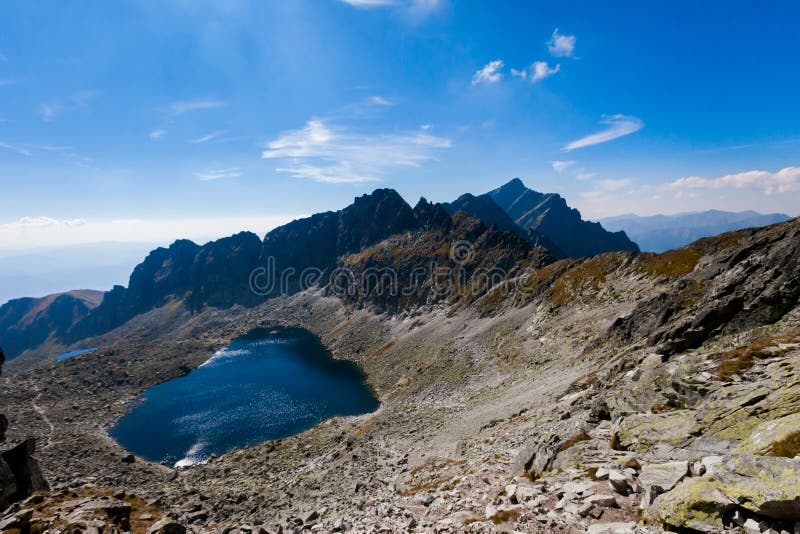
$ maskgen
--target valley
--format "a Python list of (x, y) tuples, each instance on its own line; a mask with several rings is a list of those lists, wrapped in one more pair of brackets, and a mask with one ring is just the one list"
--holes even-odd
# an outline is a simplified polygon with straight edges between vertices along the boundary
[[(332, 216), (325, 213), (313, 226), (299, 220), (268, 235), (264, 245), (275, 248), (285, 234), (292, 247), (277, 260), (287, 266), (347, 267), (356, 277), (371, 268), (389, 267), (403, 274), (443, 250), (442, 261), (452, 260), (449, 244), (468, 237), (473, 248), (461, 268), (472, 274), (482, 265), (505, 265), (506, 279), (472, 286), (470, 292), (440, 293), (430, 284), (414, 285), (413, 299), (383, 291), (375, 283), (353, 294), (335, 292), (330, 276), (255, 303), (245, 296), (226, 306), (198, 305), (197, 293), (175, 292), (184, 270), (163, 251), (154, 271), (167, 293), (146, 292), (151, 304), (112, 328), (81, 339), (82, 344), (100, 349), (57, 362), (45, 356), (49, 343), (7, 363), (0, 384), (3, 412), (9, 415), (8, 442), (37, 437), (37, 456), (52, 490), (41, 499), (13, 506), (34, 510), (25, 524), (66, 524), (51, 512), (80, 495), (123, 503), (140, 531), (215, 530), (249, 532), (325, 531), (386, 532), (657, 532), (664, 528), (717, 532), (750, 521), (778, 531), (792, 529), (800, 494), (792, 485), (800, 393), (797, 368), (800, 363), (800, 227), (797, 220), (713, 237), (661, 255), (622, 250), (579, 259), (557, 259), (518, 234), (499, 231), (461, 213), (442, 215), (435, 204), (421, 203), (401, 218), (377, 216), (394, 197), (380, 191), (336, 215), (338, 232), (349, 219), (371, 221), (337, 238), (335, 252), (305, 249)], [(145, 390), (189, 374), (237, 338), (264, 329), (303, 328), (316, 335), (335, 359), (357, 363), (381, 405), (372, 413), (334, 417), (300, 433), (228, 452), (189, 468), (171, 467), (133, 456), (108, 435)], [(240, 295), (241, 279), (205, 278), (203, 295)], [(139, 297), (114, 290), (96, 310), (108, 309), (108, 302), (143, 302)], [(121, 532), (123, 525), (106, 512), (96, 511), (96, 521)], [(143, 286), (146, 268), (137, 268), (127, 292)], [(153, 426), (149, 438), (163, 439)]]

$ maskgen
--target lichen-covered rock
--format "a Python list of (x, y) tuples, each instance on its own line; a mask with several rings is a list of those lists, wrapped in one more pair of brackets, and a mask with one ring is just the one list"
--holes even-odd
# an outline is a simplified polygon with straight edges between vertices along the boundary
[(622, 419), (617, 426), (614, 441), (617, 448), (639, 452), (648, 452), (656, 443), (666, 443), (672, 445), (681, 445), (686, 441), (694, 423), (693, 412), (686, 410), (681, 410), (662, 414), (636, 414)]
[(722, 530), (723, 524), (722, 516), (724, 512), (732, 508), (734, 504), (725, 494), (716, 487), (715, 481), (705, 478), (690, 478), (683, 481), (672, 490), (657, 497), (653, 503), (646, 511), (644, 517), (647, 522), (660, 524), (675, 529), (692, 529), (702, 532), (717, 532)]
[(787, 457), (791, 458), (800, 453), (800, 412), (762, 423), (753, 432), (735, 452), (748, 453), (758, 455)]
[(795, 519), (800, 517), (800, 461), (788, 458), (757, 456), (741, 454), (728, 457), (719, 468), (715, 476), (715, 484), (726, 496), (744, 508), (762, 515), (779, 519)]

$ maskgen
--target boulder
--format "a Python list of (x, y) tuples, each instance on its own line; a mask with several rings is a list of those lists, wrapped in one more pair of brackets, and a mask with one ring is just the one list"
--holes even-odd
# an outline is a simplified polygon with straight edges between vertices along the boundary
[(561, 440), (557, 434), (549, 434), (542, 440), (525, 448), (518, 456), (512, 467), (512, 472), (517, 475), (528, 473), (536, 477), (547, 471), (559, 451)]
[(677, 410), (672, 412), (655, 414), (635, 414), (620, 420), (616, 426), (613, 440), (615, 448), (622, 450), (629, 450), (641, 453), (647, 452), (658, 443), (665, 443), (672, 446), (681, 446), (686, 442), (695, 423), (694, 414), (689, 410)]
[(657, 496), (671, 490), (682, 480), (686, 477), (689, 471), (688, 461), (678, 461), (661, 464), (647, 465), (643, 467), (638, 480), (644, 490), (644, 492), (641, 503), (641, 508), (645, 509), (654, 501)]
[(795, 413), (782, 417), (761, 423), (740, 446), (733, 452), (746, 453), (767, 456), (793, 457), (800, 453), (800, 413)]
[(706, 478), (687, 478), (672, 490), (657, 497), (649, 508), (645, 510), (644, 517), (645, 521), (659, 524), (672, 529), (690, 529), (702, 532), (720, 532), (723, 528), (723, 513), (733, 508), (735, 504), (723, 493), (716, 486), (713, 480)]
[(746, 509), (761, 515), (773, 518), (790, 520), (800, 518), (800, 461), (788, 458), (759, 456), (744, 454), (728, 456), (717, 470), (714, 476), (717, 487), (731, 500)]
[[(44, 479), (37, 461), (33, 456), (35, 449), (35, 438), (29, 438), (11, 449), (0, 453), (0, 479), (4, 479), (10, 488), (11, 482), (10, 472), (13, 477), (14, 492), (9, 495), (5, 500), (0, 500), (0, 508), (5, 508), (9, 503), (21, 500), (37, 491), (49, 489), (47, 483)], [(0, 493), (0, 497), (9, 491), (5, 487)]]
[(182, 525), (169, 519), (162, 519), (154, 524), (148, 529), (147, 534), (186, 534), (186, 528)]
[(628, 495), (633, 490), (629, 483), (628, 479), (625, 474), (619, 471), (614, 470), (610, 472), (608, 477), (609, 487), (616, 492), (622, 495)]

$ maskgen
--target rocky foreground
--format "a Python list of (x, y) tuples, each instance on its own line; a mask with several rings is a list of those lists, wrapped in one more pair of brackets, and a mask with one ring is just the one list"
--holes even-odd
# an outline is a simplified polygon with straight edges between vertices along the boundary
[[(727, 234), (660, 255), (612, 252), (586, 260), (563, 260), (521, 273), (523, 292), (496, 287), (471, 300), (462, 297), (383, 312), (381, 300), (342, 301), (319, 287), (257, 305), (189, 313), (179, 300), (168, 302), (91, 341), (98, 351), (18, 372), (0, 383), (1, 411), (10, 415), (9, 442), (35, 436), (39, 461), (51, 487), (14, 504), (2, 514), (0, 530), (23, 532), (61, 531), (144, 532), (660, 532), (799, 532), (800, 523), (800, 220), (761, 229)], [(317, 333), (336, 357), (359, 362), (382, 404), (378, 411), (364, 416), (332, 419), (300, 435), (235, 451), (190, 469), (174, 469), (132, 457), (106, 436), (107, 430), (145, 388), (189, 371), (234, 337), (258, 325), (298, 325)], [(343, 262), (356, 267), (399, 259), (386, 251), (392, 240)]]

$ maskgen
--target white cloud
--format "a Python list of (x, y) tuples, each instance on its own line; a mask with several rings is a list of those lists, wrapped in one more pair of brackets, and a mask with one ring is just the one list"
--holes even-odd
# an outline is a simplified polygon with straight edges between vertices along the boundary
[(598, 182), (601, 188), (605, 191), (618, 191), (625, 188), (629, 187), (632, 183), (631, 179), (606, 179)]
[(494, 83), (499, 81), (502, 77), (502, 73), (498, 71), (503, 68), (504, 64), (502, 60), (497, 59), (490, 62), (474, 73), (471, 84), (476, 85), (482, 83)]
[(158, 140), (162, 137), (167, 134), (167, 130), (163, 129), (158, 129), (151, 131), (149, 134), (149, 138), (154, 141)]
[(753, 189), (760, 190), (767, 195), (780, 194), (795, 191), (800, 191), (800, 167), (786, 167), (774, 173), (762, 170), (755, 170), (732, 174), (710, 179), (696, 176), (682, 178), (663, 185), (664, 189), (675, 192), (679, 197), (692, 190), (703, 189), (710, 190), (733, 189)]
[(395, 134), (368, 135), (355, 133), (343, 128), (335, 128), (318, 119), (308, 121), (303, 128), (284, 133), (274, 140), (267, 143), (262, 154), (263, 159), (276, 159), (284, 163), (275, 170), (295, 178), (328, 183), (354, 183), (380, 180), (381, 175), (392, 168), (405, 167), (416, 167), (434, 158), (437, 151), (451, 147), (451, 142), (447, 139), (427, 134), (424, 130)]
[(433, 128), (433, 126), (434, 125), (427, 123), (420, 125), (420, 129), (426, 131), (427, 131)]
[(511, 74), (522, 79), (530, 79), (530, 81), (534, 83), (560, 72), (560, 65), (556, 64), (554, 67), (550, 67), (548, 63), (543, 61), (535, 61), (530, 67), (519, 70), (511, 68)]
[(596, 173), (590, 172), (580, 172), (575, 175), (575, 177), (579, 180), (590, 180), (596, 176)]
[(240, 177), (243, 174), (239, 168), (228, 168), (226, 169), (210, 170), (210, 171), (195, 173), (195, 176), (202, 181), (211, 181), (220, 179)]
[(13, 85), (20, 83), (20, 80), (14, 79), (4, 79), (0, 80), (0, 87), (4, 86)]
[(4, 142), (0, 141), (0, 148), (14, 152), (21, 155), (27, 156), (31, 156), (32, 152), (26, 148), (18, 145), (11, 144)]
[(572, 166), (577, 162), (573, 161), (564, 161), (556, 160), (550, 162), (554, 170), (560, 173), (564, 172), (568, 168)]
[(45, 103), (40, 105), (39, 110), (39, 114), (42, 120), (48, 122), (54, 119), (60, 110), (60, 106), (55, 103)]
[(547, 43), (549, 52), (554, 56), (559, 57), (569, 57), (573, 55), (575, 47), (576, 37), (573, 35), (563, 35), (558, 33), (558, 28), (556, 28), (553, 33), (551, 38)]
[(190, 143), (195, 144), (201, 144), (212, 140), (218, 137), (224, 133), (224, 131), (216, 131), (208, 134), (204, 136), (191, 140)]
[(569, 143), (562, 150), (567, 151), (607, 142), (633, 133), (641, 129), (644, 125), (642, 121), (636, 117), (618, 114), (604, 117), (601, 123), (607, 126), (607, 128)]
[(201, 110), (218, 108), (228, 106), (227, 102), (221, 100), (207, 99), (197, 99), (195, 100), (191, 100), (179, 101), (171, 103), (169, 107), (170, 112), (175, 115), (179, 115), (184, 113)]
[(25, 217), (9, 223), (0, 223), (0, 249), (11, 249), (16, 250), (50, 246), (58, 246), (115, 241), (116, 242), (133, 242), (168, 243), (179, 238), (188, 238), (200, 243), (226, 236), (245, 230), (253, 231), (260, 236), (274, 228), (306, 214), (297, 214), (268, 216), (258, 215), (216, 216), (158, 219), (87, 220), (81, 219), (61, 220), (48, 217)]

